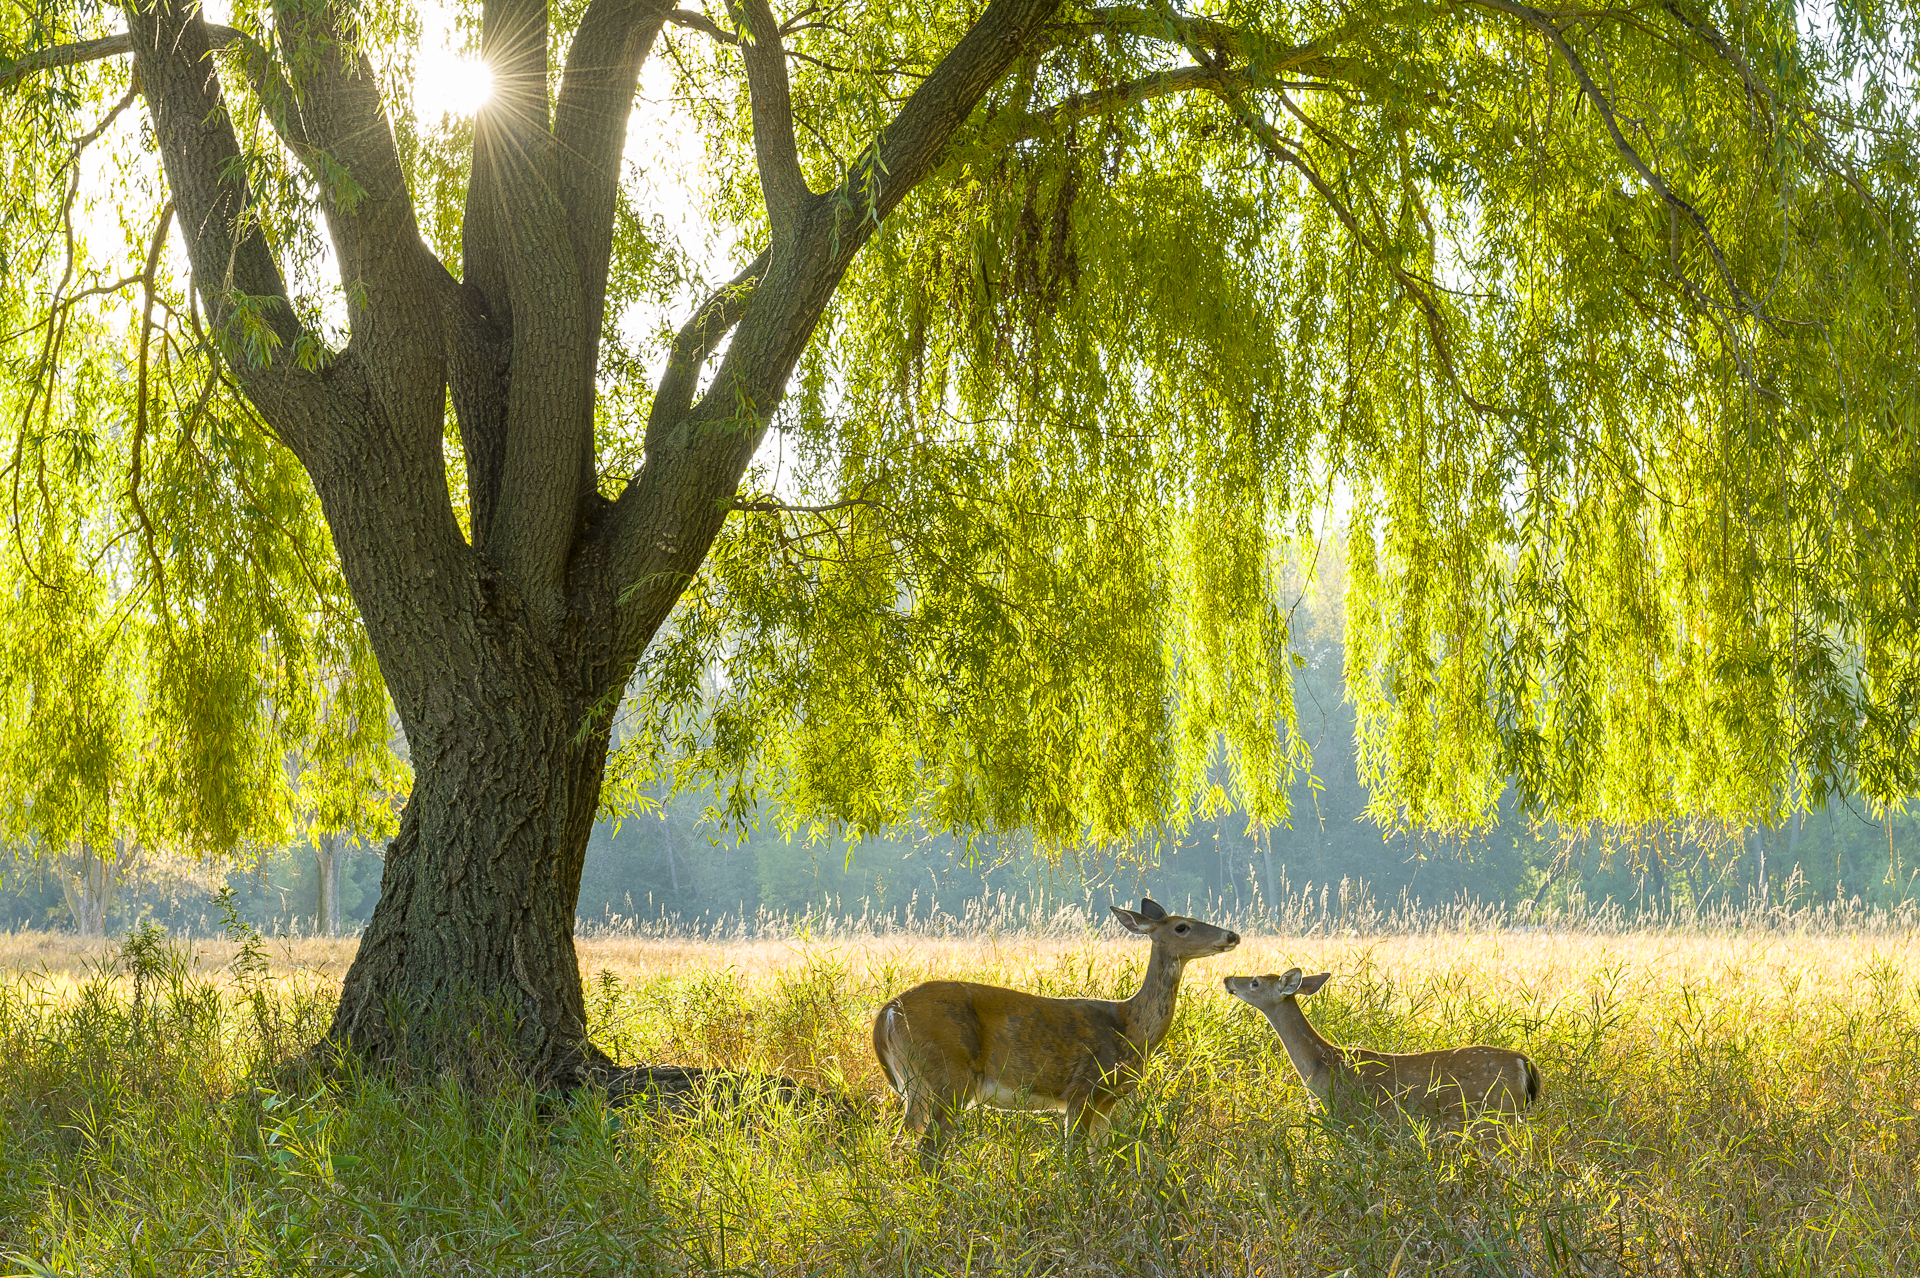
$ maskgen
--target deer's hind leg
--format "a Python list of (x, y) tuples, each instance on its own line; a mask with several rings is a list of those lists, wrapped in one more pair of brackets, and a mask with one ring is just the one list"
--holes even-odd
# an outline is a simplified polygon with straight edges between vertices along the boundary
[(903, 1092), (905, 1103), (905, 1126), (919, 1135), (918, 1156), (923, 1170), (930, 1173), (936, 1168), (947, 1145), (959, 1128), (962, 1113), (976, 1101), (978, 1083), (970, 1077), (951, 1077), (949, 1071), (937, 1069), (920, 1072), (911, 1078)]
[(938, 1166), (947, 1144), (958, 1130), (960, 1113), (968, 1106), (964, 1097), (937, 1094), (933, 1088), (919, 1088), (909, 1097), (905, 1119), (906, 1126), (919, 1134), (918, 1157), (923, 1170), (930, 1173)]

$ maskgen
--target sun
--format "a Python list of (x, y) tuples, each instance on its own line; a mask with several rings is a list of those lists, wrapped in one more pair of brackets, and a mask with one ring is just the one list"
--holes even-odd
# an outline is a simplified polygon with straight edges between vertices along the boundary
[(413, 85), (413, 104), (416, 115), (425, 121), (446, 116), (465, 117), (475, 114), (486, 101), (493, 87), (492, 69), (482, 60), (458, 55), (445, 48), (428, 45), (423, 40)]

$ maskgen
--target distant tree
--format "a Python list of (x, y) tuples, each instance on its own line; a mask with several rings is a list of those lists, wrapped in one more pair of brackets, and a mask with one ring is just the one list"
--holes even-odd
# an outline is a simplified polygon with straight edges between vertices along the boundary
[(289, 760), (300, 814), (299, 826), (314, 853), (317, 873), (316, 923), (320, 934), (336, 938), (342, 930), (341, 884), (351, 850), (387, 840), (397, 831), (397, 807), (405, 796), (409, 773), (393, 747), (388, 722), (389, 704), (377, 679), (365, 672), (359, 677), (335, 676), (328, 681), (303, 749)]
[[(1383, 819), (1440, 827), (1484, 821), (1510, 778), (1527, 809), (1573, 822), (1764, 815), (1848, 781), (1886, 798), (1915, 788), (1920, 430), (1916, 430), (1913, 15), (1853, 0), (1813, 13), (1719, 1), (1542, 10), (1511, 0), (1394, 4), (1063, 5), (1056, 0), (671, 8), (668, 0), (484, 0), (472, 11), (495, 89), (473, 122), (410, 115), (411, 8), (368, 0), (245, 2), (222, 28), (186, 0), (108, 8), (45, 0), (3, 15), (9, 487), (56, 473), (68, 422), (118, 440), (124, 483), (10, 541), (23, 563), (81, 526), (128, 531), (127, 588), (207, 632), (212, 654), (295, 647), (241, 604), (286, 590), (290, 564), (344, 575), (409, 742), (415, 782), (332, 1033), (375, 1057), (398, 1048), (412, 1012), (474, 995), (513, 1005), (527, 1069), (557, 1083), (597, 1075), (570, 928), (618, 702), (639, 674), (629, 793), (666, 764), (724, 781), (736, 811), (768, 793), (796, 826), (875, 831), (916, 810), (936, 827), (1032, 828), (1042, 848), (1113, 840), (1232, 801), (1255, 824), (1279, 821), (1306, 750), (1294, 727), (1281, 552), (1332, 502), (1351, 503), (1346, 657), (1360, 768)], [(675, 130), (628, 136), (638, 76), (662, 44), (704, 162), (698, 199), (734, 256), (707, 281), (644, 206), (644, 168)], [(72, 237), (75, 175), (109, 146), (133, 260), (109, 268)], [(231, 502), (201, 521), (160, 516), (146, 465), (196, 454)], [(643, 298), (681, 309), (657, 342), (620, 322)], [(255, 705), (260, 684), (213, 682), (202, 702)], [(187, 278), (163, 268), (166, 236), (185, 243)], [(257, 520), (244, 490), (268, 493), (283, 518)]]

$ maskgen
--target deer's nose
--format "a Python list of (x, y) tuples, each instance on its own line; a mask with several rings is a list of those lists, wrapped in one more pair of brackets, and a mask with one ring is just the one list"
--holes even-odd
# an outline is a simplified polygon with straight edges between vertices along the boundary
[(1238, 933), (1229, 932), (1226, 938), (1226, 942), (1229, 947), (1236, 946), (1240, 943), (1241, 938)]

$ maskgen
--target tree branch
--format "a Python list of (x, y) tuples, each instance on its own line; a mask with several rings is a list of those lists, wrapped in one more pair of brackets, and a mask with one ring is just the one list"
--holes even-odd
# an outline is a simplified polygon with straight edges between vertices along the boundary
[(1124, 35), (1171, 42), (1208, 51), (1216, 58), (1248, 63), (1257, 74), (1268, 75), (1312, 69), (1318, 74), (1337, 75), (1347, 60), (1330, 58), (1331, 51), (1365, 30), (1404, 15), (1405, 9), (1352, 19), (1304, 44), (1287, 43), (1264, 33), (1205, 18), (1151, 8), (1119, 5), (1087, 8), (1085, 19), (1057, 24), (1048, 29), (1047, 38), (1054, 43), (1100, 36)]
[(704, 15), (698, 12), (675, 9), (667, 15), (666, 21), (676, 26), (702, 33), (720, 43), (728, 45), (737, 45), (741, 43), (740, 37), (719, 27)]
[[(993, 0), (848, 171), (833, 198), (812, 201), (801, 230), (801, 252), (771, 254), (708, 391), (669, 434), (652, 431), (645, 462), (595, 533), (607, 574), (619, 597), (617, 646), (636, 655), (692, 578), (727, 517), (727, 506), (784, 393), (787, 382), (851, 260), (879, 220), (929, 173), (987, 93), (1027, 51), (1060, 0)], [(689, 353), (701, 349), (717, 325), (684, 331)], [(687, 362), (678, 370), (675, 395), (695, 376), (698, 365)], [(717, 318), (730, 319), (730, 304), (716, 297)]]
[(267, 104), (288, 120), (283, 132), (298, 130), (304, 161), (320, 187), (322, 205), (337, 254), (353, 343), (385, 389), (384, 407), (417, 448), (440, 454), (445, 382), (439, 368), (444, 344), (438, 327), (438, 306), (424, 304), (447, 274), (422, 241), (406, 176), (372, 63), (364, 52), (357, 18), (347, 4), (274, 0), (276, 35), (287, 64), (300, 69), (297, 85), (289, 88), (269, 64), (277, 92), (294, 96)]
[(769, 219), (773, 247), (777, 252), (790, 240), (811, 197), (798, 161), (784, 44), (767, 0), (728, 0), (728, 8), (743, 33), (742, 49), (750, 97), (755, 154)]
[(1197, 91), (1216, 91), (1224, 86), (1246, 87), (1250, 81), (1244, 68), (1215, 70), (1211, 67), (1187, 67), (1156, 74), (1106, 88), (1076, 94), (1038, 111), (1026, 113), (1013, 122), (1014, 136), (1020, 139), (1032, 138), (1061, 127), (1145, 101)]
[[(9, 63), (0, 64), (0, 91), (9, 88), (27, 76), (41, 70), (54, 69), (130, 54), (135, 50), (131, 32), (112, 35), (93, 40), (54, 46), (29, 53)], [(215, 48), (246, 39), (243, 33), (229, 26), (205, 23), (209, 45)]]
[(844, 265), (880, 219), (893, 209), (932, 170), (954, 135), (985, 94), (1031, 46), (1043, 24), (1059, 6), (1059, 0), (996, 0), (908, 99), (877, 140), (850, 167), (838, 189), (841, 197), (833, 210), (831, 232), (840, 250), (834, 257)]
[(556, 626), (566, 608), (566, 575), (582, 510), (593, 493), (593, 373), (586, 293), (572, 224), (563, 199), (563, 155), (548, 120), (548, 10), (545, 0), (484, 0), (481, 48), (494, 73), (495, 90), (477, 117), (465, 226), (464, 288), (474, 292), (506, 342), (505, 410), (462, 425), (463, 438), (487, 434), (476, 456), (491, 459), (497, 473), (476, 476), (482, 490), (494, 492), (480, 550), (511, 579), (539, 625)]
[(876, 504), (872, 498), (862, 496), (821, 504), (796, 504), (769, 498), (761, 499), (730, 499), (726, 507), (732, 511), (752, 513), (779, 513), (824, 514), (852, 508), (870, 506)]
[(493, 90), (476, 114), (471, 168), (462, 234), (463, 254), (462, 281), (480, 290), (489, 312), (502, 324), (512, 324), (507, 273), (508, 237), (504, 206), (514, 185), (540, 179), (531, 164), (551, 146), (547, 106), (548, 22), (545, 0), (482, 0), (481, 53), (493, 76)]
[(555, 110), (555, 136), (560, 164), (561, 201), (569, 217), (585, 296), (590, 365), (596, 366), (614, 224), (619, 202), (620, 165), (638, 77), (666, 16), (667, 0), (592, 0), (571, 42)]
[(645, 434), (645, 448), (653, 450), (684, 417), (696, 389), (699, 371), (727, 333), (739, 323), (769, 262), (771, 250), (763, 250), (745, 269), (711, 295), (677, 334), (652, 404)]

